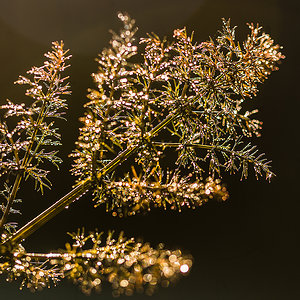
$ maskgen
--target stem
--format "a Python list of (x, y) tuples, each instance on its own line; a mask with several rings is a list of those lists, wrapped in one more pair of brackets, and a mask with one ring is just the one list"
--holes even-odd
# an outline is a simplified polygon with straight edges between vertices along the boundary
[[(26, 224), (7, 240), (6, 240), (4, 244), (13, 243), (11, 244), (17, 243), (21, 241), (29, 236), (39, 228), (43, 225), (50, 220), (60, 212), (67, 206), (76, 200), (89, 191), (93, 184), (93, 180), (90, 177), (80, 184), (35, 218)], [(102, 177), (111, 172), (120, 164), (130, 157), (131, 155), (139, 149), (140, 145), (129, 145), (125, 150), (120, 153), (117, 157), (108, 163), (105, 167), (101, 169), (97, 175), (98, 180), (101, 180)], [(177, 118), (180, 112), (176, 112), (169, 115), (161, 122), (150, 131), (147, 136), (149, 140), (152, 138), (161, 130), (176, 118)]]
[(190, 147), (202, 149), (211, 150), (215, 150), (233, 155), (242, 158), (240, 159), (246, 160), (250, 163), (256, 164), (257, 162), (255, 159), (249, 158), (250, 157), (244, 154), (240, 152), (242, 151), (231, 150), (221, 146), (208, 145), (202, 144), (187, 143), (187, 144), (178, 143), (166, 142), (152, 142), (153, 145), (161, 147), (175, 147), (177, 148), (181, 146), (186, 147)]
[(72, 202), (80, 197), (89, 190), (92, 185), (91, 179), (90, 179), (75, 188), (55, 203), (29, 222), (15, 233), (12, 237), (5, 242), (6, 245), (8, 242), (13, 244), (21, 241), (30, 235), (34, 232), (40, 227), (51, 219), (64, 209), (67, 206)]
[(22, 174), (20, 173), (19, 172), (15, 180), (13, 188), (11, 192), (5, 208), (5, 210), (0, 221), (0, 229), (3, 227), (6, 222), (8, 216), (10, 212), (10, 210), (13, 205), (13, 203), (16, 197), (16, 195), (20, 185), (22, 177)]
[[(40, 259), (38, 260), (42, 259), (47, 260), (51, 258), (62, 258), (64, 254), (62, 253), (53, 253), (51, 252), (46, 254), (42, 253), (32, 253), (20, 254), (20, 256), (25, 255), (23, 256), (29, 257), (35, 259)], [(76, 256), (76, 254), (73, 254), (73, 256)]]
[(209, 145), (199, 144), (188, 143), (188, 144), (177, 143), (169, 142), (152, 142), (153, 145), (163, 147), (175, 147), (177, 148), (181, 146), (188, 147), (200, 148), (210, 150), (215, 149), (226, 152), (233, 152), (229, 150), (222, 147)]
[(31, 137), (30, 143), (27, 149), (22, 162), (22, 167), (25, 167), (27, 164), (28, 160), (30, 157), (30, 153), (35, 141), (36, 137), (36, 136), (38, 133), (39, 127), (43, 121), (45, 116), (46, 105), (46, 101), (44, 101), (42, 105), (40, 113), (37, 119), (37, 122), (36, 127)]

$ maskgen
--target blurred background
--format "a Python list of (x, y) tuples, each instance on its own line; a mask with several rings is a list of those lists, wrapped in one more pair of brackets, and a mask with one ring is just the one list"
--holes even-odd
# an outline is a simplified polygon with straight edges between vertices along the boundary
[[(146, 215), (120, 219), (107, 214), (102, 206), (94, 210), (90, 195), (86, 195), (31, 236), (24, 244), (28, 251), (48, 251), (62, 247), (69, 240), (66, 232), (72, 232), (83, 226), (88, 230), (98, 229), (105, 231), (113, 229), (118, 233), (123, 230), (126, 236), (141, 238), (155, 246), (161, 241), (169, 248), (180, 248), (194, 257), (194, 264), (190, 274), (171, 287), (158, 289), (152, 299), (226, 300), (231, 299), (300, 299), (299, 284), (299, 249), (297, 245), (299, 238), (299, 193), (298, 189), (299, 149), (299, 94), (298, 90), (299, 46), (298, 1), (282, 0), (154, 0), (148, 1), (132, 0), (0, 0), (0, 65), (0, 104), (4, 103), (6, 99), (24, 101), (24, 88), (13, 84), (19, 74), (24, 74), (31, 66), (43, 64), (43, 55), (54, 40), (63, 40), (73, 55), (69, 71), (73, 93), (69, 99), (68, 122), (61, 122), (63, 146), (59, 154), (65, 159), (60, 171), (53, 170), (50, 177), (53, 184), (52, 190), (46, 191), (44, 197), (33, 191), (31, 181), (25, 184), (20, 194), (23, 200), (22, 208), (23, 214), (18, 220), (20, 227), (70, 190), (74, 180), (69, 171), (72, 162), (68, 155), (74, 147), (80, 125), (78, 119), (82, 114), (87, 88), (94, 87), (90, 74), (98, 68), (94, 59), (103, 47), (107, 47), (110, 38), (109, 29), (118, 30), (120, 24), (117, 18), (117, 11), (126, 11), (135, 19), (139, 28), (138, 37), (145, 36), (146, 32), (155, 32), (161, 36), (171, 36), (173, 30), (185, 26), (191, 31), (195, 30), (195, 40), (202, 41), (214, 36), (221, 27), (221, 17), (231, 18), (232, 25), (238, 25), (237, 36), (240, 40), (247, 36), (246, 22), (259, 23), (283, 48), (283, 52), (286, 57), (278, 71), (273, 73), (263, 85), (257, 97), (249, 101), (260, 111), (257, 117), (264, 122), (261, 138), (254, 141), (273, 163), (273, 170), (277, 175), (270, 184), (263, 180), (257, 181), (254, 176), (240, 183), (239, 176), (223, 176), (231, 197), (224, 203), (211, 202), (194, 211), (168, 212), (157, 209)], [(17, 283), (9, 284), (2, 279), (0, 285), (0, 299), (64, 299), (68, 297), (74, 299), (87, 299), (75, 286), (63, 281), (58, 287), (33, 294), (26, 290), (19, 291)], [(112, 299), (110, 288), (99, 294), (93, 294), (89, 299)], [(150, 299), (145, 295), (134, 295), (131, 299)]]

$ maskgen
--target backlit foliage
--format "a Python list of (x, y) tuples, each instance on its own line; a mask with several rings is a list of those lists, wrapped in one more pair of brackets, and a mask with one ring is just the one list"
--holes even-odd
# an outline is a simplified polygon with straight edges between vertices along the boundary
[[(114, 239), (110, 232), (104, 243), (102, 241), (103, 233), (93, 232), (85, 235), (83, 230), (76, 233), (70, 234), (73, 240), (73, 244), (66, 243), (66, 249), (45, 254), (35, 253), (27, 253), (24, 248), (20, 245), (13, 249), (14, 255), (11, 257), (7, 257), (7, 261), (0, 264), (0, 273), (4, 272), (8, 274), (7, 281), (22, 279), (21, 288), (26, 287), (32, 290), (38, 290), (51, 285), (56, 285), (60, 278), (67, 278), (80, 286), (81, 290), (85, 293), (90, 294), (92, 290), (100, 291), (103, 283), (107, 282), (111, 284), (114, 296), (122, 294), (130, 295), (136, 290), (140, 292), (146, 291), (147, 294), (152, 294), (157, 284), (161, 284), (165, 286), (177, 279), (178, 275), (187, 273), (192, 265), (192, 261), (190, 257), (182, 255), (180, 250), (171, 251), (165, 250), (163, 245), (160, 243), (157, 249), (153, 249), (147, 244), (136, 242), (133, 238), (127, 239), (121, 234), (118, 239)], [(87, 244), (93, 247), (88, 248)]]
[[(283, 58), (278, 45), (274, 45), (269, 35), (260, 32), (262, 28), (249, 24), (250, 34), (242, 45), (235, 41), (235, 28), (230, 27), (229, 21), (223, 20), (223, 29), (215, 41), (211, 40), (201, 43), (193, 42), (193, 34), (189, 35), (185, 29), (175, 30), (172, 41), (162, 40), (154, 34), (140, 40), (140, 44), (143, 48), (142, 63), (136, 63), (137, 48), (134, 44), (135, 23), (126, 15), (119, 15), (125, 26), (119, 35), (113, 34), (111, 48), (103, 50), (98, 59), (99, 66), (98, 73), (92, 74), (98, 89), (92, 90), (88, 96), (90, 100), (85, 106), (87, 110), (86, 115), (81, 119), (84, 125), (81, 129), (77, 149), (72, 155), (75, 159), (73, 174), (78, 175), (78, 185), (89, 178), (95, 178), (95, 199), (98, 205), (104, 203), (114, 214), (124, 215), (133, 214), (144, 209), (149, 210), (152, 205), (165, 207), (168, 202), (173, 209), (188, 206), (194, 207), (200, 205), (208, 199), (201, 191), (202, 176), (221, 177), (222, 170), (232, 173), (241, 172), (241, 178), (247, 178), (249, 165), (253, 167), (256, 176), (264, 176), (269, 180), (273, 174), (268, 160), (252, 145), (244, 140), (253, 135), (258, 136), (262, 123), (251, 116), (258, 110), (244, 111), (242, 107), (243, 102), (257, 94), (259, 83), (263, 82), (271, 72), (277, 69), (276, 64), (279, 59)], [(134, 149), (129, 153), (137, 152), (135, 162), (137, 171), (118, 180), (117, 175), (105, 174), (105, 167), (116, 158), (116, 154), (126, 149)], [(169, 147), (177, 152), (177, 160), (173, 166), (167, 165), (173, 169), (172, 175), (163, 169), (162, 164), (166, 159)], [(218, 185), (217, 190), (211, 193), (224, 193), (219, 198), (226, 200), (227, 194), (224, 188)], [(189, 189), (188, 186), (198, 186)]]
[[(57, 155), (58, 151), (55, 147), (60, 145), (60, 135), (57, 128), (54, 127), (54, 118), (62, 118), (67, 108), (67, 104), (64, 96), (70, 94), (69, 85), (66, 81), (69, 77), (63, 77), (62, 74), (68, 66), (65, 62), (71, 57), (65, 55), (69, 52), (63, 49), (63, 43), (53, 42), (52, 51), (45, 54), (47, 59), (42, 67), (33, 67), (28, 73), (32, 79), (22, 76), (16, 81), (16, 84), (28, 86), (26, 94), (30, 99), (30, 103), (15, 104), (11, 101), (7, 99), (7, 104), (1, 105), (0, 110), (4, 112), (3, 119), (0, 123), (0, 177), (6, 177), (3, 191), (1, 192), (3, 204), (1, 204), (3, 215), (0, 223), (0, 227), (13, 225), (5, 222), (9, 213), (18, 212), (12, 208), (12, 205), (20, 200), (15, 199), (18, 188), (22, 179), (30, 177), (34, 179), (35, 183), (35, 188), (42, 191), (44, 187), (50, 187), (51, 184), (47, 177), (49, 171), (42, 168), (42, 164), (46, 161), (51, 163), (57, 167), (62, 161)], [(10, 129), (6, 120), (19, 118), (14, 128)], [(13, 180), (14, 174), (16, 177), (14, 184), (10, 184)]]
[(47, 253), (28, 253), (21, 244), (23, 240), (67, 206), (91, 190), (96, 207), (104, 205), (113, 216), (132, 216), (139, 213), (144, 213), (155, 207), (181, 211), (185, 208), (197, 208), (210, 199), (226, 201), (229, 193), (221, 182), (222, 172), (239, 173), (241, 178), (248, 178), (249, 166), (258, 179), (262, 175), (268, 180), (273, 176), (269, 161), (247, 140), (253, 136), (260, 136), (261, 122), (252, 117), (258, 110), (246, 111), (243, 103), (257, 94), (259, 85), (277, 68), (277, 62), (284, 57), (268, 34), (262, 32), (261, 27), (248, 24), (250, 32), (243, 44), (235, 40), (235, 29), (230, 26), (229, 20), (223, 20), (223, 27), (216, 38), (201, 43), (193, 42), (193, 33), (189, 34), (185, 28), (175, 30), (171, 40), (163, 39), (154, 34), (137, 40), (135, 22), (126, 14), (119, 13), (119, 18), (124, 24), (119, 33), (113, 33), (109, 48), (103, 50), (98, 58), (98, 71), (92, 75), (97, 87), (89, 92), (76, 149), (70, 155), (75, 159), (71, 173), (78, 177), (74, 189), (16, 232), (17, 224), (8, 220), (10, 213), (20, 212), (15, 206), (20, 201), (17, 196), (23, 179), (33, 178), (36, 188), (42, 191), (45, 186), (50, 187), (46, 169), (42, 168), (42, 164), (47, 161), (57, 166), (62, 161), (57, 155), (60, 135), (54, 125), (54, 119), (62, 117), (67, 106), (64, 96), (71, 93), (62, 72), (67, 68), (66, 61), (70, 58), (62, 43), (53, 43), (53, 50), (45, 55), (47, 59), (42, 67), (34, 67), (28, 72), (32, 78), (20, 77), (17, 83), (29, 86), (25, 94), (31, 98), (30, 104), (15, 104), (9, 100), (0, 107), (2, 112), (0, 123), (0, 168), (3, 186), (0, 194), (2, 215), (0, 223), (1, 238), (0, 253), (0, 274), (5, 274), (8, 281), (21, 280), (21, 287), (37, 290), (55, 285), (63, 278), (67, 278), (79, 286), (84, 293), (90, 294), (93, 290), (100, 291), (105, 283), (111, 284), (115, 297), (122, 294), (131, 295), (136, 291), (151, 294), (158, 285), (167, 286), (181, 275), (189, 272), (193, 261), (190, 257), (182, 254), (180, 250), (166, 250), (161, 243), (155, 249), (146, 243), (124, 238), (122, 234), (115, 240), (110, 232), (105, 240), (97, 231), (85, 234), (84, 229), (72, 234), (73, 244), (66, 243), (66, 249)]

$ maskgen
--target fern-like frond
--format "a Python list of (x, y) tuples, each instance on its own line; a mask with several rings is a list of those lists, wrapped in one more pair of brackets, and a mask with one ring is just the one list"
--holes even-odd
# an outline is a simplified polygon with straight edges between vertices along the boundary
[[(7, 99), (7, 104), (0, 106), (0, 110), (4, 113), (0, 120), (0, 176), (7, 177), (2, 179), (7, 181), (12, 187), (9, 195), (5, 204), (2, 204), (3, 214), (0, 223), (0, 230), (4, 225), (9, 213), (14, 211), (12, 207), (22, 179), (32, 178), (35, 183), (35, 188), (43, 193), (44, 187), (50, 188), (51, 184), (47, 177), (49, 170), (45, 170), (42, 166), (46, 160), (58, 168), (58, 164), (62, 161), (57, 155), (58, 151), (52, 149), (59, 145), (61, 137), (54, 125), (54, 119), (58, 118), (62, 118), (67, 108), (67, 104), (64, 96), (70, 94), (69, 85), (67, 82), (68, 77), (63, 77), (62, 74), (68, 66), (66, 63), (70, 58), (67, 54), (69, 50), (64, 50), (64, 46), (63, 42), (53, 42), (52, 51), (45, 54), (47, 59), (41, 67), (33, 67), (27, 72), (31, 78), (20, 76), (16, 82), (17, 84), (29, 86), (26, 91), (26, 95), (32, 100), (28, 103), (16, 104)], [(13, 119), (14, 122), (16, 117), (18, 120), (13, 129), (9, 129), (8, 123), (7, 119)], [(9, 124), (13, 123), (9, 120)]]

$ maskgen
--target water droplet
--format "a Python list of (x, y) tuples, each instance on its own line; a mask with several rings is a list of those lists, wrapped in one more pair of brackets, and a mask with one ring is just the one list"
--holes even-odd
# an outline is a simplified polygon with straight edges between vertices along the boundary
[(187, 264), (183, 264), (182, 266), (181, 264), (180, 271), (183, 273), (187, 273), (189, 270), (189, 266)]

